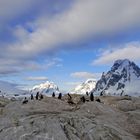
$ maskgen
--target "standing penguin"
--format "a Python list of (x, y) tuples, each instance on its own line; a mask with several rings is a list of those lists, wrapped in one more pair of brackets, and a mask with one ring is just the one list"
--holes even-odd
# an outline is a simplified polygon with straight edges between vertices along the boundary
[(86, 95), (89, 96), (89, 94), (90, 93), (86, 92)]
[(31, 100), (34, 100), (33, 93), (31, 93)]
[(90, 100), (93, 101), (94, 101), (94, 96), (92, 91), (90, 95)]
[(55, 93), (53, 91), (52, 97), (55, 97)]
[(63, 98), (62, 97), (62, 93), (59, 93), (58, 98), (59, 99)]
[(40, 94), (40, 99), (41, 101), (44, 97), (43, 94)]
[(39, 98), (39, 92), (37, 92), (36, 95), (36, 100), (40, 99)]

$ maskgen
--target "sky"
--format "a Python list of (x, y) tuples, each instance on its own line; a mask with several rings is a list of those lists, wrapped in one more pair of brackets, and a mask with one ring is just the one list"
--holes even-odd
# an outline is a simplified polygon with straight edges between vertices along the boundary
[(24, 89), (28, 89), (35, 85), (46, 81), (47, 80), (52, 81), (59, 86), (60, 90), (69, 91), (82, 82), (90, 78), (95, 79), (99, 79), (102, 73), (108, 71), (116, 59), (129, 59), (140, 66), (140, 0), (115, 0), (117, 1), (109, 0), (35, 0), (0, 0), (0, 80), (3, 81), (13, 83)]

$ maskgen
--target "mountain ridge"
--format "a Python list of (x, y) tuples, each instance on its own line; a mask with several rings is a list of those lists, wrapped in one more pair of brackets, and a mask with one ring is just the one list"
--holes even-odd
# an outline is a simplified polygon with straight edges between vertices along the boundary
[(87, 80), (81, 84), (76, 87), (71, 93), (76, 94), (86, 94), (86, 92), (90, 93), (95, 87), (96, 83), (96, 80), (94, 79), (89, 79)]
[(111, 68), (105, 75), (104, 71), (103, 73), (100, 80), (97, 82), (94, 93), (98, 95), (100, 94), (101, 95), (105, 94), (103, 95), (127, 95), (140, 96), (140, 92), (139, 94), (140, 89), (139, 84), (140, 86), (140, 68), (133, 62), (127, 59), (120, 59), (115, 61), (113, 66)]
[(60, 93), (58, 86), (53, 82), (49, 81), (47, 81), (38, 85), (36, 85), (31, 89), (31, 93), (37, 93), (37, 92), (47, 95), (52, 95), (53, 92), (57, 94)]

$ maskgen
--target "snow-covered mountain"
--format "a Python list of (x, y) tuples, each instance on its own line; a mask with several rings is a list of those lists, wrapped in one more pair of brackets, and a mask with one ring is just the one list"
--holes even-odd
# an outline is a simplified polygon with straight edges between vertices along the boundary
[(127, 95), (136, 96), (140, 96), (140, 69), (135, 63), (128, 60), (129, 59), (125, 59), (123, 60), (119, 60), (115, 61), (114, 65), (112, 66), (111, 70), (106, 73), (103, 73), (101, 79), (97, 82), (96, 86), (95, 91), (94, 93), (98, 95), (103, 94), (110, 95), (108, 94), (115, 95)]
[(12, 98), (13, 97), (17, 98), (22, 96), (26, 96), (28, 93), (29, 95), (28, 91), (23, 90), (19, 89), (17, 84), (12, 83), (4, 81), (0, 81), (0, 96), (3, 96), (7, 98)]
[(33, 87), (31, 91), (32, 93), (36, 94), (37, 92), (48, 95), (52, 95), (53, 92), (57, 94), (60, 93), (58, 86), (52, 82), (48, 81), (44, 82), (46, 83), (42, 83)]
[(87, 81), (77, 86), (71, 93), (76, 94), (86, 94), (87, 91), (88, 93), (95, 89), (96, 81), (95, 79), (88, 79)]

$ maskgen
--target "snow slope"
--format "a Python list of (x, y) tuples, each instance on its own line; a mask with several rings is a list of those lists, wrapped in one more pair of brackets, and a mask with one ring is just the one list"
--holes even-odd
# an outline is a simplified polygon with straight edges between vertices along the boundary
[(130, 61), (131, 60), (125, 59), (123, 60), (119, 60), (115, 61), (115, 62), (110, 71), (109, 70), (106, 74), (104, 73), (103, 72), (101, 79), (97, 82), (95, 90), (94, 94), (95, 93), (97, 95), (103, 94), (110, 95), (125, 95), (136, 96), (140, 96), (140, 69), (135, 63)]
[(87, 91), (88, 93), (95, 89), (96, 81), (95, 79), (88, 79), (87, 81), (77, 86), (71, 93), (76, 94), (86, 94)]
[(47, 95), (52, 95), (53, 92), (56, 94), (60, 93), (58, 86), (52, 82), (48, 81), (44, 82), (46, 83), (42, 83), (33, 87), (31, 91), (32, 93), (36, 94), (37, 92)]

